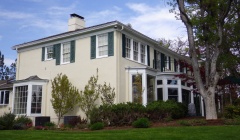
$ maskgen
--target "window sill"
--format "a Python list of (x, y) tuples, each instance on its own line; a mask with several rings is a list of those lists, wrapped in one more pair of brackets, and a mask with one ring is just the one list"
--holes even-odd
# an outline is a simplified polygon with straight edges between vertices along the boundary
[(0, 104), (0, 106), (6, 106), (10, 104), (8, 104)]
[(107, 55), (103, 56), (97, 56), (96, 59), (105, 58), (110, 57)]
[(50, 59), (46, 59), (43, 61), (49, 61), (54, 59), (52, 58)]
[(69, 63), (71, 62), (63, 62), (65, 63), (61, 63), (61, 65), (71, 64)]

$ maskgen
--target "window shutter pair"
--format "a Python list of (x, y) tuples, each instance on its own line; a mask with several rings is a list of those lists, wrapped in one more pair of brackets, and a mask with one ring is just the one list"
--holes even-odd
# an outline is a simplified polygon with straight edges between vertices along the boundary
[[(114, 32), (109, 32), (108, 35), (108, 56), (114, 56)], [(96, 35), (92, 36), (91, 37), (91, 41), (90, 45), (91, 49), (90, 57), (91, 59), (95, 59), (96, 57), (96, 52), (97, 54), (96, 49)]]
[[(53, 59), (56, 59), (56, 65), (60, 65), (61, 59), (61, 44), (57, 44), (53, 45)], [(74, 63), (75, 61), (75, 40), (74, 40), (70, 42), (71, 46), (70, 47), (70, 63)], [(42, 47), (42, 61), (46, 60), (45, 59), (45, 47)]]

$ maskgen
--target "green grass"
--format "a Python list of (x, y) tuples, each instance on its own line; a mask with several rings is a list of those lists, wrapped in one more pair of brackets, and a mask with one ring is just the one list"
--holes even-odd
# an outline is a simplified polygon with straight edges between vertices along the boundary
[(190, 139), (197, 140), (216, 140), (214, 139), (221, 140), (234, 140), (239, 139), (240, 126), (196, 126), (194, 127), (163, 127), (155, 128), (139, 129), (117, 130), (110, 130), (90, 131), (86, 132), (76, 131), (55, 131), (57, 130), (52, 131), (48, 130), (6, 130), (0, 131), (1, 140), (15, 140), (13, 139), (22, 140), (104, 140), (110, 139), (113, 140), (146, 140), (151, 139), (151, 140), (155, 139), (168, 140), (186, 140)]

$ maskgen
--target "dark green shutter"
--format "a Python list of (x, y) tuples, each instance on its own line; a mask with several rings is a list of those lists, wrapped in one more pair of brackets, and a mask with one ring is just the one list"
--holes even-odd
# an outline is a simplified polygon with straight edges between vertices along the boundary
[(46, 60), (45, 59), (45, 47), (42, 47), (42, 61)]
[(56, 61), (56, 65), (60, 65), (61, 55), (61, 44), (57, 44), (53, 46), (55, 46), (55, 53)]
[(126, 45), (125, 47), (126, 43), (126, 39), (125, 34), (122, 34), (122, 57), (124, 57), (125, 59), (126, 55)]
[(114, 56), (114, 32), (109, 32), (108, 35), (108, 56)]
[(174, 71), (177, 72), (177, 62), (175, 58), (174, 61)]
[(71, 40), (71, 44), (70, 55), (70, 63), (74, 63), (75, 61), (75, 40), (73, 40), (72, 42)]
[(149, 67), (150, 65), (150, 48), (148, 44), (147, 46), (147, 61)]
[(91, 57), (89, 58), (94, 59), (96, 58), (96, 34), (95, 36), (91, 36), (91, 55), (90, 53)]
[(161, 55), (161, 69), (162, 73), (165, 67), (165, 56), (162, 52)]
[(171, 70), (171, 57), (169, 55), (169, 70)]
[(154, 63), (153, 68), (157, 69), (157, 53), (155, 49), (154, 51)]

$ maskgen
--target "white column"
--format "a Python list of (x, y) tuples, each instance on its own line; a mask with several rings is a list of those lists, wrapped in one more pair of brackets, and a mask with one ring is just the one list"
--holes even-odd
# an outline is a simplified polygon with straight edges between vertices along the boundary
[(182, 91), (181, 84), (181, 80), (180, 79), (176, 81), (178, 81), (178, 85), (177, 83), (178, 87), (178, 102), (181, 102), (182, 104)]
[(168, 99), (168, 90), (167, 83), (167, 79), (164, 79), (162, 80), (163, 84), (163, 101), (169, 100)]
[(26, 111), (27, 116), (30, 116), (31, 114), (31, 105), (32, 91), (32, 85), (30, 84), (28, 84), (28, 90), (27, 103), (27, 113)]
[(143, 104), (143, 105), (147, 105), (147, 76), (145, 71), (143, 74), (142, 72), (142, 90), (143, 88), (142, 98), (143, 102), (142, 100)]
[(190, 87), (191, 91), (190, 89), (191, 99), (191, 103), (194, 103), (193, 90), (192, 92), (193, 86)]

